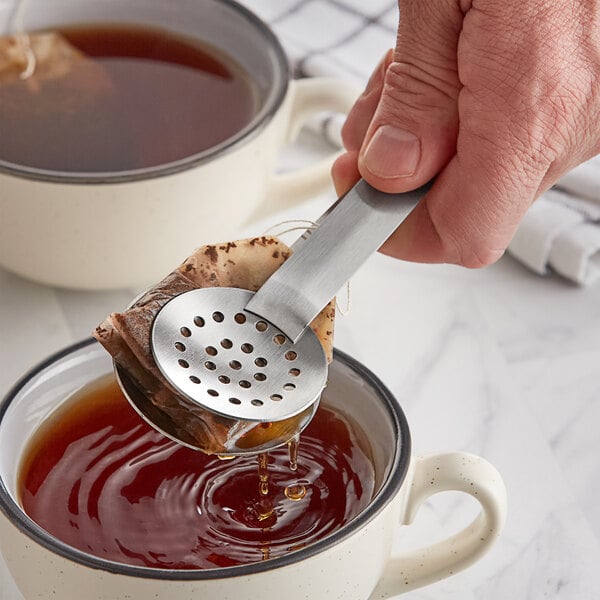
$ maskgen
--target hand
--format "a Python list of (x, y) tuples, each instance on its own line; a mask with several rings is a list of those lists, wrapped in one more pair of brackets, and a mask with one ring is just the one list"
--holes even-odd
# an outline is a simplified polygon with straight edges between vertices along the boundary
[(493, 263), (502, 255), (531, 202), (569, 170), (600, 151), (600, 4), (595, 0), (399, 0), (401, 17), (396, 48), (384, 58), (348, 117), (342, 133), (347, 152), (333, 166), (334, 183), (340, 196), (362, 175), (370, 184), (387, 193), (412, 190), (437, 175), (433, 189), (381, 249), (385, 254), (420, 262), (448, 262), (476, 268)]

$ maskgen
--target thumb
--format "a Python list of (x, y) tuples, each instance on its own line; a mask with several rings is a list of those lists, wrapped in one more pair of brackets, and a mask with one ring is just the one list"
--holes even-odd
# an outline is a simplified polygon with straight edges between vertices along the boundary
[(463, 14), (456, 0), (439, 0), (435, 2), (424, 2), (420, 0), (400, 0), (401, 17), (393, 60), (387, 69), (382, 93), (359, 153), (358, 165), (361, 175), (373, 186), (383, 191), (393, 193), (411, 190), (427, 181), (440, 171), (455, 153), (458, 128), (458, 115), (457, 102), (460, 85), (457, 70), (457, 47), (463, 19)]

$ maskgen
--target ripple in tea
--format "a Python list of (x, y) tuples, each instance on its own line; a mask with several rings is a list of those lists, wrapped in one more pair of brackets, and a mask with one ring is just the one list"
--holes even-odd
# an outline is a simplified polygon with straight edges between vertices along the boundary
[[(345, 416), (322, 405), (293, 450), (296, 469), (291, 469), (289, 448), (280, 448), (265, 455), (224, 460), (185, 448), (157, 433), (134, 412), (112, 378), (105, 378), (66, 403), (39, 429), (28, 446), (20, 469), (19, 492), (24, 511), (48, 532), (69, 545), (102, 558), (126, 564), (168, 569), (207, 569), (256, 562), (282, 555), (310, 544), (336, 530), (366, 508), (373, 496), (375, 473), (363, 432)], [(268, 487), (259, 486), (259, 464), (261, 475), (268, 474)]]
[(258, 93), (249, 76), (235, 59), (206, 44), (158, 29), (121, 25), (99, 26), (69, 26), (58, 31), (62, 44), (71, 45), (73, 57), (54, 71), (47, 65), (50, 74), (35, 73), (25, 80), (15, 76), (5, 82), (0, 76), (0, 160), (29, 167), (64, 172), (116, 172), (149, 167), (174, 162), (215, 146), (238, 132), (249, 123), (258, 110)]

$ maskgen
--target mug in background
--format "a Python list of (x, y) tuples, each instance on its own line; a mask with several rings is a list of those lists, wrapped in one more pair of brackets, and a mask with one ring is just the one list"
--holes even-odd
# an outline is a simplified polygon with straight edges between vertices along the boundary
[[(175, 162), (149, 168), (111, 173), (67, 173), (31, 168), (0, 161), (0, 264), (9, 270), (42, 283), (80, 289), (104, 289), (143, 286), (162, 278), (197, 246), (234, 239), (249, 220), (287, 206), (327, 188), (334, 155), (317, 164), (289, 174), (274, 174), (277, 152), (297, 134), (303, 122), (314, 113), (327, 110), (347, 112), (357, 94), (341, 81), (326, 79), (291, 81), (286, 55), (274, 34), (251, 12), (231, 0), (53, 0), (28, 0), (24, 24), (27, 31), (79, 24), (130, 24), (160, 28), (187, 37), (197, 38), (234, 58), (249, 74), (261, 97), (259, 110), (250, 123), (232, 137), (207, 150)], [(5, 5), (0, 7), (0, 32), (7, 33), (12, 11)]]
[[(370, 444), (376, 474), (374, 495), (368, 507), (353, 520), (313, 544), (280, 557), (256, 563), (230, 567), (188, 571), (144, 568), (114, 563), (70, 547), (45, 532), (24, 513), (16, 496), (19, 460), (30, 437), (46, 416), (78, 389), (112, 370), (112, 360), (94, 340), (88, 340), (70, 347), (48, 359), (23, 378), (0, 404), (0, 549), (19, 588), (26, 599), (56, 597), (62, 600), (113, 600), (117, 598), (179, 600), (192, 598), (250, 600), (304, 600), (308, 598), (386, 599), (446, 577), (469, 566), (486, 552), (498, 537), (505, 519), (506, 492), (498, 472), (485, 460), (462, 452), (411, 458), (410, 435), (405, 416), (393, 396), (371, 372), (349, 356), (337, 351), (330, 369), (327, 398), (328, 405), (360, 424)], [(471, 495), (482, 505), (480, 513), (470, 525), (450, 538), (428, 547), (389, 558), (396, 527), (412, 522), (420, 505), (433, 494), (456, 489)]]

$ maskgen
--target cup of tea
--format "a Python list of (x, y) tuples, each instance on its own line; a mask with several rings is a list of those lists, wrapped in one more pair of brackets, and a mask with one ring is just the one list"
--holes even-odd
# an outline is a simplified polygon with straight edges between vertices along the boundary
[(334, 154), (318, 163), (284, 175), (274, 172), (278, 151), (295, 137), (308, 118), (322, 111), (349, 111), (357, 92), (343, 82), (330, 79), (291, 80), (287, 58), (275, 35), (254, 14), (232, 0), (53, 0), (28, 0), (16, 20), (10, 3), (0, 6), (0, 33), (22, 32), (4, 43), (0, 65), (0, 264), (9, 270), (42, 283), (73, 288), (100, 289), (141, 286), (161, 278), (181, 256), (186, 256), (198, 243), (234, 239), (240, 229), (252, 219), (286, 207), (327, 188)]
[[(95, 341), (88, 340), (67, 348), (35, 368), (19, 382), (0, 404), (0, 550), (17, 585), (26, 598), (51, 597), (72, 600), (227, 598), (277, 600), (327, 597), (360, 599), (392, 597), (459, 572), (480, 558), (495, 542), (505, 521), (506, 491), (497, 470), (481, 458), (462, 452), (413, 457), (408, 423), (397, 401), (375, 375), (351, 357), (337, 350), (330, 371), (329, 383), (315, 418), (302, 435), (297, 448), (273, 450), (266, 458), (246, 457), (225, 461), (178, 446), (141, 422), (113, 383), (111, 359)], [(401, 539), (401, 529), (412, 522), (422, 503), (435, 493), (454, 490), (469, 494), (480, 503), (480, 512), (471, 524), (448, 539), (414, 551), (391, 555), (393, 538)]]

